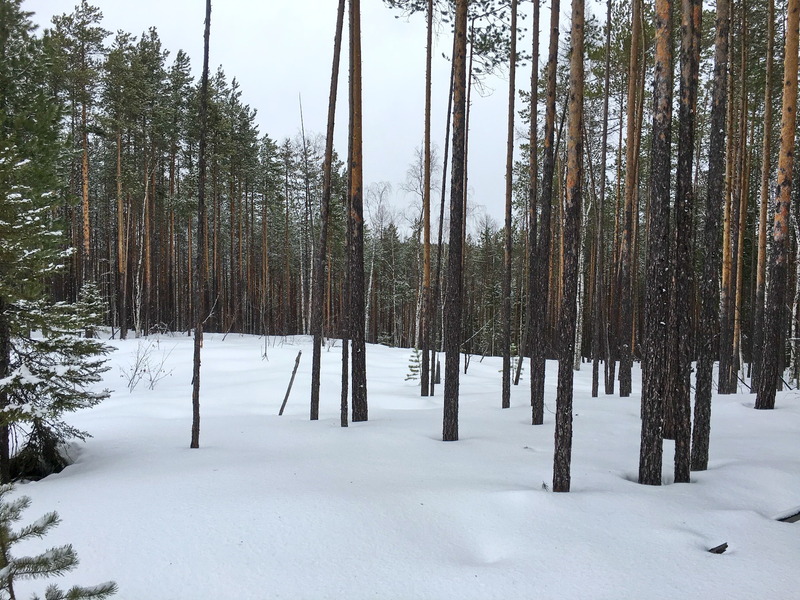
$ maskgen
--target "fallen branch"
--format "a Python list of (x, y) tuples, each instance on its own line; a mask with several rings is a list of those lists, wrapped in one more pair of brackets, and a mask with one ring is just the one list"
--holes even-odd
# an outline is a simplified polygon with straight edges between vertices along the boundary
[(288, 387), (280, 409), (278, 413), (280, 417), (283, 413), (289, 397), (293, 384), (295, 377), (299, 364), (302, 352), (303, 351), (299, 351), (297, 356)]

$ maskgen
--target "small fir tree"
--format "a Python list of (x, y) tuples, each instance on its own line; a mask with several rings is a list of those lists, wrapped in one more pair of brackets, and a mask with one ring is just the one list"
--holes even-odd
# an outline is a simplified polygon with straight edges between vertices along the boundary
[(100, 382), (102, 373), (108, 370), (105, 356), (111, 349), (97, 339), (82, 337), (84, 332), (93, 331), (97, 322), (94, 300), (82, 298), (76, 305), (63, 303), (49, 304), (42, 300), (17, 302), (12, 308), (12, 328), (17, 333), (10, 338), (10, 371), (0, 386), (7, 398), (0, 415), (0, 424), (9, 426), (24, 435), (20, 449), (12, 461), (11, 476), (41, 477), (61, 470), (67, 463), (59, 448), (70, 439), (85, 439), (89, 434), (70, 425), (63, 420), (64, 413), (94, 406), (109, 395), (109, 391), (92, 389)]
[[(18, 542), (35, 538), (42, 538), (54, 527), (59, 524), (60, 520), (56, 512), (49, 512), (29, 525), (24, 526), (16, 531), (12, 530), (12, 525), (21, 520), (22, 512), (30, 506), (31, 500), (26, 495), (12, 500), (6, 498), (13, 489), (11, 485), (1, 485), (0, 490), (0, 600), (16, 600), (15, 585), (19, 580), (61, 575), (74, 569), (78, 564), (78, 557), (70, 544), (52, 548), (36, 556), (16, 557), (11, 554), (11, 547)], [(118, 588), (114, 582), (107, 582), (96, 586), (88, 587), (74, 586), (65, 592), (51, 584), (46, 589), (44, 600), (101, 600), (115, 594)], [(40, 596), (34, 595), (31, 600), (39, 600)]]
[(405, 381), (415, 381), (419, 379), (420, 370), (421, 366), (421, 359), (420, 350), (417, 348), (413, 348), (409, 361), (409, 371), (406, 376)]

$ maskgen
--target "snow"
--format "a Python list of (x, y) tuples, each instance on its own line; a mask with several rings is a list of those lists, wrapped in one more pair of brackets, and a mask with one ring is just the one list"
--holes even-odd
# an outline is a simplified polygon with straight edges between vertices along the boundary
[[(71, 450), (76, 462), (61, 473), (16, 489), (34, 499), (22, 522), (56, 509), (63, 524), (24, 548), (28, 554), (71, 542), (82, 563), (59, 583), (87, 585), (113, 579), (119, 584), (118, 599), (195, 599), (457, 599), (798, 598), (799, 525), (775, 521), (800, 506), (800, 458), (796, 450), (800, 421), (800, 392), (779, 392), (775, 411), (753, 411), (753, 395), (714, 396), (709, 471), (692, 474), (693, 483), (647, 487), (635, 483), (639, 449), (639, 371), (634, 372), (634, 394), (625, 400), (615, 396), (590, 397), (590, 368), (575, 373), (572, 492), (551, 493), (556, 363), (548, 362), (545, 425), (531, 427), (527, 362), (520, 385), (512, 388), (512, 408), (500, 410), (500, 359), (474, 357), (461, 381), (460, 442), (441, 442), (441, 385), (433, 398), (420, 398), (416, 382), (405, 380), (412, 351), (368, 346), (369, 422), (339, 428), (340, 343), (323, 348), (320, 421), (308, 421), (311, 339), (206, 335), (202, 354), (200, 450), (190, 450), (192, 340), (184, 335), (161, 339), (175, 346), (164, 367), (174, 372), (150, 390), (142, 384), (130, 394), (119, 372), (132, 364), (140, 340), (118, 341), (102, 386), (118, 388), (103, 404), (72, 416), (71, 423), (95, 436)], [(298, 350), (304, 353), (284, 416), (277, 416)], [(671, 483), (673, 443), (665, 442), (664, 483)], [(730, 546), (722, 556), (706, 552), (725, 541)], [(25, 596), (45, 585), (25, 581)]]

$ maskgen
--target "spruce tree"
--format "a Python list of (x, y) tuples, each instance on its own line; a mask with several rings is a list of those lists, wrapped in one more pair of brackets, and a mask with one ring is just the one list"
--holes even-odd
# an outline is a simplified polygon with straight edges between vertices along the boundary
[(57, 181), (56, 165), (60, 150), (58, 127), (60, 114), (57, 103), (46, 94), (46, 69), (41, 41), (34, 36), (29, 14), (20, 9), (21, 0), (0, 0), (0, 202), (0, 479), (6, 483), (11, 477), (10, 431), (14, 428), (25, 452), (16, 474), (24, 475), (25, 465), (35, 465), (36, 474), (42, 475), (65, 466), (57, 450), (60, 444), (73, 437), (83, 438), (86, 434), (65, 423), (62, 418), (63, 413), (94, 405), (109, 394), (92, 389), (105, 369), (103, 356), (109, 349), (97, 340), (82, 337), (98, 323), (96, 291), (86, 290), (88, 296), (76, 305), (52, 303), (45, 299), (45, 282), (58, 272), (71, 251), (58, 248), (62, 237), (54, 221)]
[[(49, 512), (31, 524), (14, 531), (11, 527), (21, 519), (22, 512), (30, 506), (30, 497), (24, 496), (11, 500), (5, 499), (12, 490), (11, 485), (1, 485), (0, 490), (0, 600), (17, 600), (14, 586), (19, 580), (61, 575), (74, 569), (78, 564), (77, 555), (70, 544), (52, 548), (36, 556), (15, 557), (11, 553), (11, 547), (18, 542), (43, 537), (60, 522), (57, 512)], [(51, 584), (47, 587), (44, 600), (101, 600), (115, 594), (118, 588), (114, 582), (108, 582), (92, 587), (73, 586), (66, 592)], [(40, 596), (34, 595), (31, 600), (39, 600)]]

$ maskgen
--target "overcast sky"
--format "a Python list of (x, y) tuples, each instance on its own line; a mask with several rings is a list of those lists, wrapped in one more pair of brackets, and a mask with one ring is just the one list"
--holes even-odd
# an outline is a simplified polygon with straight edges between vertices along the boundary
[[(236, 77), (241, 85), (243, 101), (256, 109), (260, 131), (279, 141), (300, 134), (299, 100), (301, 95), (306, 133), (325, 133), (327, 105), (337, 2), (333, 0), (216, 0), (212, 6), (210, 57), (212, 71), (221, 64), (229, 79)], [(393, 186), (392, 203), (399, 211), (408, 207), (413, 198), (400, 189), (423, 135), (425, 44), (425, 19), (423, 13), (406, 20), (385, 6), (381, 0), (362, 0), (363, 99), (364, 103), (364, 183), (387, 181)], [(475, 221), (486, 211), (498, 224), (503, 224), (507, 85), (505, 78), (488, 78), (489, 96), (472, 95), (469, 166), (469, 195)], [(136, 35), (155, 25), (165, 49), (170, 51), (169, 64), (179, 48), (190, 55), (194, 73), (198, 78), (202, 63), (202, 38), (205, 1), (201, 0), (93, 0), (103, 13), (103, 26), (114, 33), (120, 29)], [(442, 56), (442, 52), (449, 54), (453, 36), (444, 29), (436, 41), (433, 81), (433, 142), (443, 150), (449, 64)], [(45, 28), (53, 16), (72, 11), (76, 0), (25, 0), (24, 8), (36, 13), (34, 20)], [(335, 145), (341, 157), (346, 157), (346, 46), (343, 55)], [(518, 69), (517, 88), (529, 87), (530, 67)], [(548, 11), (542, 10), (542, 20), (549, 19)], [(541, 28), (545, 46), (547, 26)], [(524, 2), (522, 10), (530, 10), (529, 4)], [(569, 16), (562, 14), (562, 24)], [(529, 41), (520, 44), (528, 49)]]

